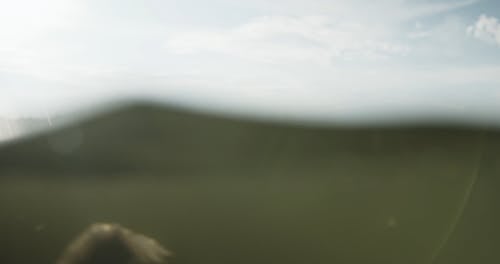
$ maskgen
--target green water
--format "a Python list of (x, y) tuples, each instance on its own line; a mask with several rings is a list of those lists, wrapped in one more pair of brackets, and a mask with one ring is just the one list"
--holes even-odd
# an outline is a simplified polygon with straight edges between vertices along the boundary
[[(0, 263), (12, 264), (53, 263), (70, 240), (93, 222), (115, 222), (156, 239), (175, 254), (170, 263), (187, 264), (264, 263), (434, 264), (500, 263), (500, 216), (499, 212), (500, 135), (494, 131), (449, 128), (341, 129), (279, 125), (194, 116), (147, 108), (122, 112), (68, 128), (42, 135), (0, 148)], [(79, 139), (72, 152), (54, 151), (66, 139)]]

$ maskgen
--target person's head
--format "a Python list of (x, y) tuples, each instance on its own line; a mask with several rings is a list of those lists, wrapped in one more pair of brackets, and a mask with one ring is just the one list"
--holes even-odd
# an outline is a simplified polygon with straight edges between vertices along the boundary
[(162, 247), (158, 242), (153, 239), (134, 232), (117, 224), (97, 223), (92, 225), (87, 229), (72, 242), (70, 244), (64, 252), (57, 264), (155, 264), (166, 263), (166, 257), (171, 256), (170, 252)]

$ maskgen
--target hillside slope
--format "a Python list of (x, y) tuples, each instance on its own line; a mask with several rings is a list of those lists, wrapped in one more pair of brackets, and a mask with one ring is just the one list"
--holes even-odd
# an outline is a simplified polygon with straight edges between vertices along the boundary
[(385, 161), (401, 167), (400, 162), (416, 155), (449, 159), (456, 158), (459, 164), (466, 164), (470, 159), (464, 152), (473, 153), (480, 130), (469, 129), (417, 127), (369, 128), (354, 128), (288, 124), (220, 117), (178, 110), (157, 105), (135, 104), (90, 118), (55, 131), (41, 134), (0, 148), (0, 173), (5, 175), (19, 171), (24, 174), (34, 170), (37, 174), (48, 171), (52, 174), (73, 172), (78, 173), (124, 173), (136, 171), (159, 172), (203, 172), (207, 170), (267, 170), (271, 167), (294, 171), (319, 166), (332, 168), (349, 166), (354, 168), (374, 162), (382, 167)]

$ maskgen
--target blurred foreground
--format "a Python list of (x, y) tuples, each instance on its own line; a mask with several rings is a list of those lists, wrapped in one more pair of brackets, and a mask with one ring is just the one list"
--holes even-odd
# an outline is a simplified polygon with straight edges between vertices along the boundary
[(432, 127), (354, 128), (285, 124), (226, 118), (180, 111), (152, 105), (134, 105), (98, 116), (64, 128), (3, 145), (0, 150), (0, 263), (53, 263), (73, 236), (89, 224), (100, 221), (116, 222), (151, 235), (176, 254), (169, 263), (216, 264), (243, 263), (381, 263), (500, 263), (500, 252), (496, 249), (500, 241), (500, 214), (497, 209), (500, 200), (499, 159), (500, 134), (496, 131), (477, 128)]

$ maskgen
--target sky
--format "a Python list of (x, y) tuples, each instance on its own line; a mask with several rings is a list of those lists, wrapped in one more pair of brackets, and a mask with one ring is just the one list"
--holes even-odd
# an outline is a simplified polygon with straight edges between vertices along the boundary
[(10, 117), (57, 115), (87, 107), (97, 102), (134, 97), (148, 98), (231, 113), (249, 113), (297, 118), (316, 118), (330, 120), (365, 118), (409, 117), (413, 116), (481, 119), (500, 122), (500, 29), (500, 2), (495, 0), (387, 0), (373, 1), (351, 0), (185, 0), (181, 1), (155, 0), (132, 1), (128, 0), (6, 0), (0, 2), (0, 117)]

